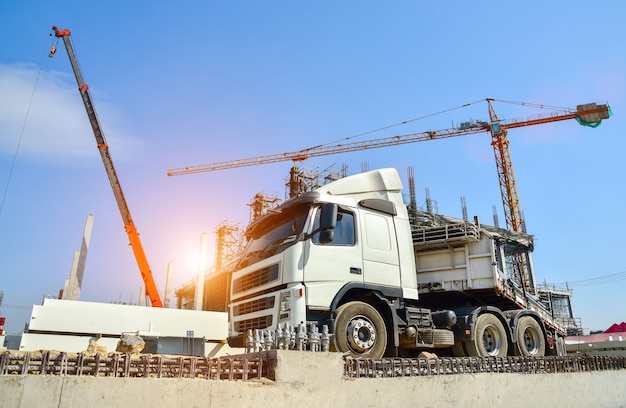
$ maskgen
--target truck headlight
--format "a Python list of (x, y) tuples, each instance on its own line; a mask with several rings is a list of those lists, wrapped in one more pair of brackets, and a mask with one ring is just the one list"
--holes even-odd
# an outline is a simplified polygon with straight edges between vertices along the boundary
[(281, 292), (280, 296), (279, 315), (279, 320), (285, 320), (289, 319), (291, 307), (291, 294), (288, 290), (287, 292)]

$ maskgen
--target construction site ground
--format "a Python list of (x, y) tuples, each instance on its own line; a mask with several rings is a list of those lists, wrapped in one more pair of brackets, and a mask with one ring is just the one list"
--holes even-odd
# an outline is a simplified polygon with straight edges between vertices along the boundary
[[(121, 359), (109, 359), (106, 364), (99, 357), (66, 363), (62, 373), (50, 371), (52, 357), (32, 357), (33, 362), (17, 364), (4, 355), (0, 375), (0, 405), (4, 408), (56, 407), (60, 408), (133, 406), (156, 407), (276, 407), (310, 406), (321, 407), (388, 407), (409, 406), (432, 407), (472, 406), (479, 407), (579, 406), (610, 407), (626, 407), (626, 360), (622, 358), (603, 359), (582, 357), (548, 358), (535, 360), (522, 358), (488, 359), (448, 359), (346, 360), (340, 354), (276, 350), (240, 356), (225, 357), (219, 360), (185, 359), (177, 360), (181, 371), (172, 370), (173, 364), (156, 357), (147, 357), (125, 362)], [(93, 370), (93, 361), (99, 362), (100, 372)]]

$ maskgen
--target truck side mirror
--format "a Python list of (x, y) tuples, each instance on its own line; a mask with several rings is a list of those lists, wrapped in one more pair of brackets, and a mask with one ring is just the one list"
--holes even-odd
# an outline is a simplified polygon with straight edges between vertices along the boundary
[(320, 233), (319, 238), (319, 242), (322, 244), (331, 243), (334, 237), (334, 228), (336, 227), (338, 208), (336, 204), (330, 203), (323, 203), (320, 210), (320, 225), (318, 230)]
[(334, 238), (334, 230), (330, 229), (332, 230), (326, 230), (320, 231), (319, 236), (319, 243), (322, 244), (326, 244), (332, 242)]

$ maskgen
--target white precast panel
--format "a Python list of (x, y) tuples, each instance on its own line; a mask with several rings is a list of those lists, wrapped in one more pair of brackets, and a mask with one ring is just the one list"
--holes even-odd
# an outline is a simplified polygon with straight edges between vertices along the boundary
[(116, 335), (126, 332), (138, 332), (168, 337), (186, 337), (188, 331), (193, 331), (196, 338), (203, 337), (208, 340), (225, 340), (227, 336), (227, 313), (174, 309), (158, 308), (113, 304), (53, 299), (44, 299), (43, 305), (34, 305), (29, 325), (29, 331), (47, 332), (76, 333)]

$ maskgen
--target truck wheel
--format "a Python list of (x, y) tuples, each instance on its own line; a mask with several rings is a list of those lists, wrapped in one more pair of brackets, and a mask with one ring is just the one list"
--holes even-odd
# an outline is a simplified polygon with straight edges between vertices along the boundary
[(516, 333), (517, 343), (519, 351), (522, 356), (544, 356), (546, 346), (542, 330), (538, 322), (530, 316), (522, 316), (519, 320), (516, 326)]
[(374, 358), (381, 358), (384, 354), (387, 344), (387, 330), (383, 319), (376, 309), (366, 303), (356, 301), (349, 302), (339, 307), (336, 312), (335, 328), (334, 332), (333, 341), (335, 350), (342, 352), (349, 352), (353, 357)]
[(462, 357), (466, 356), (466, 353), (463, 347), (463, 341), (456, 341), (454, 345), (452, 347), (452, 352), (454, 356), (458, 357)]
[(557, 336), (556, 341), (556, 346), (557, 356), (561, 357), (562, 356), (566, 356), (567, 352), (564, 338), (560, 336)]
[(482, 314), (477, 319), (474, 326), (475, 336), (475, 340), (465, 340), (465, 348), (470, 356), (489, 357), (487, 356), (499, 357), (503, 357), (507, 355), (508, 349), (508, 344), (506, 332), (500, 320), (492, 314)]

